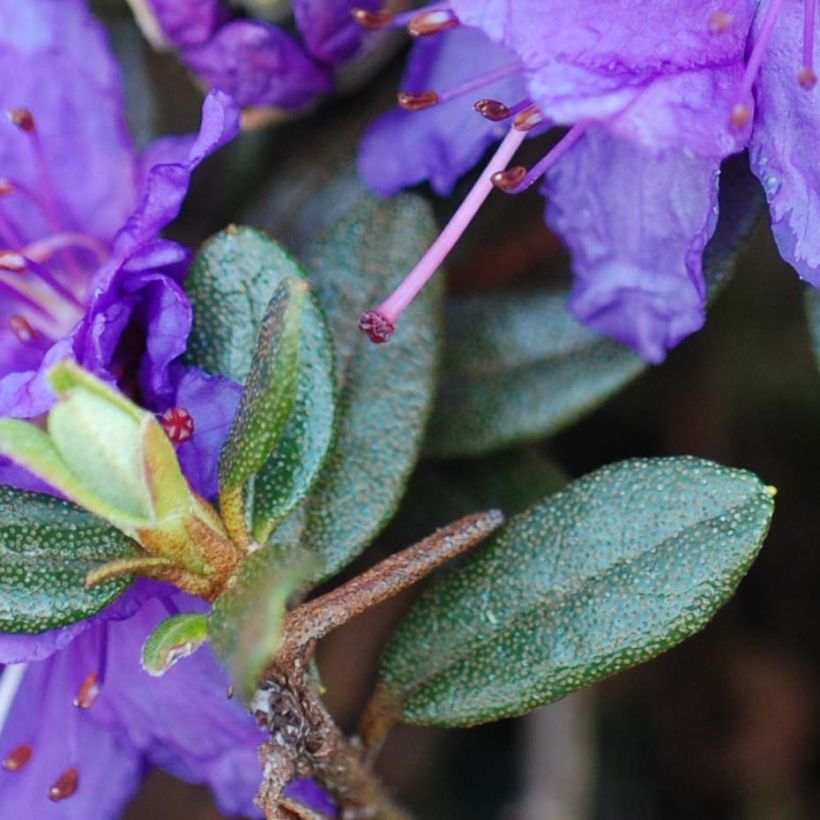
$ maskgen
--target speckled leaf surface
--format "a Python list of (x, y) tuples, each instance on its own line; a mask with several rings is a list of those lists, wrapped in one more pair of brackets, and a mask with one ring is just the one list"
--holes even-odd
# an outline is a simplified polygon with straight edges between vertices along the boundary
[(215, 651), (229, 670), (240, 697), (247, 699), (253, 692), (265, 667), (273, 660), (281, 641), (281, 629), (288, 599), (313, 569), (313, 558), (302, 551), (282, 548), (275, 542), (256, 551), (242, 563), (235, 583), (217, 599), (208, 618), (208, 634)]
[(460, 569), (435, 582), (412, 609), (390, 643), (383, 659), (381, 678), (389, 696), (402, 702), (404, 720), (416, 724), (466, 725), (521, 714), (660, 653), (701, 629), (733, 592), (756, 555), (767, 532), (773, 509), (773, 495), (754, 475), (690, 457), (620, 462), (596, 471), (515, 518)]
[[(234, 227), (216, 235), (202, 246), (186, 282), (186, 289), (194, 306), (195, 318), (188, 355), (191, 362), (212, 373), (222, 373), (243, 383), (247, 377), (256, 340), (269, 299), (284, 277), (306, 277), (298, 263), (264, 232), (246, 227)], [(253, 509), (254, 536), (260, 541), (298, 502), (308, 491), (326, 456), (333, 436), (335, 406), (334, 359), (332, 343), (324, 314), (312, 293), (303, 307), (300, 331), (299, 366), (293, 412), (274, 452), (257, 477)]]
[(356, 328), (360, 312), (378, 303), (394, 288), (425, 250), (437, 232), (429, 207), (419, 198), (408, 194), (383, 201), (363, 194), (345, 216), (305, 249), (304, 261), (330, 323), (337, 353), (338, 433), (336, 444), (305, 507), (303, 541), (320, 557), (323, 577), (331, 575), (354, 557), (378, 534), (395, 510), (416, 459), (431, 405), (439, 346), (440, 281), (427, 288), (404, 315), (390, 344), (375, 346)]
[(36, 633), (87, 618), (118, 597), (130, 584), (130, 578), (116, 578), (89, 589), (85, 588), (85, 575), (110, 560), (135, 555), (137, 551), (132, 541), (116, 529), (72, 504), (53, 497), (2, 486), (0, 490), (0, 631)]
[[(556, 433), (604, 402), (647, 367), (646, 363), (626, 348), (576, 323), (567, 310), (568, 290), (540, 288), (525, 292), (480, 293), (449, 301), (446, 316), (446, 332), (442, 378), (425, 448), (433, 456), (475, 456)], [(721, 208), (718, 228), (704, 254), (704, 274), (709, 286), (710, 302), (721, 291), (731, 274), (763, 207), (759, 185), (741, 161), (728, 162), (721, 181)]]

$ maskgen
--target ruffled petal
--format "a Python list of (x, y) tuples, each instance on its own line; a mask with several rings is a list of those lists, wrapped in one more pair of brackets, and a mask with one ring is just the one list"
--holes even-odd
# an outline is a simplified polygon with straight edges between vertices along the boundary
[(379, 9), (382, 5), (381, 0), (293, 0), (293, 14), (308, 51), (316, 59), (330, 63), (339, 63), (352, 57), (361, 44), (364, 32), (352, 17), (351, 10), (356, 7), (372, 11)]
[(547, 223), (563, 238), (572, 253), (575, 280), (570, 308), (581, 322), (626, 344), (653, 363), (662, 362), (668, 350), (702, 326), (704, 321), (705, 291), (701, 263), (702, 253), (716, 226), (719, 161), (688, 157), (677, 151), (658, 157), (596, 129), (589, 131), (553, 168), (542, 189), (548, 198)]
[[(483, 97), (496, 99), (511, 105), (526, 97), (525, 83), (519, 74), (489, 84), (463, 96), (426, 110), (415, 112), (394, 110), (379, 119), (369, 130), (363, 139), (359, 155), (359, 169), (366, 185), (378, 194), (389, 195), (407, 187), (428, 181), (439, 195), (449, 195), (458, 179), (478, 161), (489, 146), (503, 138), (509, 126), (484, 119), (473, 108), (475, 101)], [(402, 83), (403, 90), (416, 93), (432, 89), (441, 92), (499, 68), (517, 63), (516, 56), (507, 49), (494, 45), (477, 29), (458, 28), (435, 37), (419, 39), (413, 47)]]
[(316, 95), (330, 91), (332, 87), (329, 70), (311, 60), (295, 40), (276, 26), (253, 20), (236, 20), (224, 26), (206, 43), (198, 47), (186, 49), (183, 53), (184, 60), (209, 86), (230, 95), (241, 106), (282, 106), (288, 108), (298, 108), (310, 102)]
[[(102, 27), (90, 15), (83, 0), (0, 0), (0, 75), (8, 80), (0, 86), (0, 109), (28, 108), (34, 116), (42, 161), (37, 158), (32, 139), (4, 118), (0, 125), (0, 175), (22, 185), (48, 204), (62, 230), (79, 231), (109, 243), (136, 202), (136, 167), (134, 151), (125, 126), (122, 82)], [(53, 232), (54, 228), (26, 196), (15, 194), (2, 198), (0, 212), (20, 229), (26, 242)], [(70, 76), (71, 82), (56, 81)]]
[(177, 47), (186, 47), (200, 44), (208, 39), (225, 17), (225, 11), (222, 7), (221, 0), (147, 0), (149, 7), (167, 42)]
[[(785, 3), (778, 19), (759, 74), (755, 90), (756, 108), (750, 151), (751, 168), (763, 185), (770, 206), (772, 231), (781, 254), (796, 270), (800, 277), (816, 286), (820, 286), (820, 167), (817, 160), (820, 128), (820, 89), (806, 91), (797, 82), (796, 75), (799, 65), (796, 43), (802, 38), (803, 4)], [(820, 52), (820, 34), (815, 29), (815, 50)]]

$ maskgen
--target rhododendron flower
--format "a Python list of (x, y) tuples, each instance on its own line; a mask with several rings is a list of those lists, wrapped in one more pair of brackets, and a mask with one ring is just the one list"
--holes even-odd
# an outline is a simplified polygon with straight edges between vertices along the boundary
[[(366, 182), (379, 193), (426, 179), (445, 194), (478, 153), (464, 148), (489, 132), (482, 118), (504, 124), (502, 145), (443, 234), (397, 292), (362, 318), (362, 326), (377, 342), (388, 338), (404, 308), (437, 268), (493, 187), (515, 195), (541, 180), (548, 202), (546, 220), (572, 250), (575, 281), (570, 304), (579, 320), (632, 346), (651, 362), (663, 361), (666, 351), (702, 325), (706, 306), (701, 254), (715, 228), (720, 164), (725, 157), (749, 147), (752, 167), (768, 194), (774, 234), (783, 257), (809, 282), (820, 285), (819, 170), (812, 147), (820, 117), (813, 62), (816, 0), (663, 0), (638, 6), (625, 0), (595, 0), (581, 4), (519, 0), (454, 0), (400, 16), (362, 11), (358, 19), (371, 27), (408, 24), (412, 33), (443, 41), (433, 48), (422, 38), (415, 46), (406, 80), (410, 93), (399, 97), (404, 108), (422, 111), (416, 117), (389, 115), (377, 123), (363, 142), (360, 164)], [(514, 152), (534, 126), (569, 128), (557, 144), (531, 170), (512, 164)], [(411, 145), (420, 160), (396, 167), (394, 144)], [(473, 137), (462, 110), (466, 98), (475, 104)], [(498, 94), (499, 64), (506, 82), (518, 87)], [(420, 76), (432, 84), (422, 89)]]

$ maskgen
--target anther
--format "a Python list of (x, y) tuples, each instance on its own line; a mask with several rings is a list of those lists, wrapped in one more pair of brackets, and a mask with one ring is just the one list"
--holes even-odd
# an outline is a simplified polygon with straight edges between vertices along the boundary
[(61, 774), (59, 778), (55, 781), (49, 789), (48, 794), (49, 799), (55, 803), (70, 797), (77, 791), (79, 783), (79, 774), (76, 768), (69, 768)]
[(364, 28), (371, 30), (380, 30), (390, 26), (393, 20), (393, 13), (383, 9), (372, 11), (356, 7), (351, 9), (351, 13), (355, 21)]
[(194, 430), (194, 420), (190, 413), (182, 407), (176, 406), (165, 411), (160, 420), (161, 425), (170, 439), (175, 444), (180, 444), (186, 442), (193, 436)]
[(458, 18), (449, 9), (433, 9), (414, 15), (411, 19), (407, 27), (408, 33), (414, 37), (431, 35), (459, 26)]
[(730, 125), (732, 129), (737, 131), (741, 130), (747, 126), (751, 119), (752, 114), (752, 110), (750, 106), (744, 103), (738, 103), (733, 107), (730, 118)]
[(0, 196), (4, 196), (9, 195), (15, 193), (15, 186), (5, 178), (0, 178)]
[(816, 72), (811, 67), (803, 66), (798, 73), (797, 79), (801, 87), (808, 91), (812, 90), (816, 86), (818, 79)]
[(530, 105), (517, 114), (513, 121), (513, 128), (519, 131), (529, 131), (543, 121), (543, 117), (535, 105)]
[(359, 329), (367, 335), (373, 343), (379, 344), (388, 342), (395, 332), (395, 323), (378, 310), (369, 310), (361, 314), (358, 325)]
[(33, 753), (33, 747), (29, 744), (21, 744), (14, 748), (11, 752), (2, 762), (2, 766), (6, 771), (13, 772), (19, 771), (25, 767), (31, 758)]
[(25, 257), (15, 251), (7, 250), (0, 250), (0, 271), (15, 273), (23, 273), (27, 270), (27, 265)]
[(13, 315), (9, 321), (10, 328), (19, 341), (24, 344), (31, 342), (36, 337), (36, 332), (30, 323), (23, 317), (19, 315)]
[(521, 184), (527, 173), (527, 169), (522, 166), (514, 166), (505, 170), (497, 172), (491, 176), (491, 183), (497, 188), (507, 193)]
[(26, 132), (33, 132), (35, 129), (35, 121), (31, 112), (25, 108), (16, 108), (8, 111), (7, 115), (11, 123)]
[(712, 13), (708, 19), (708, 28), (710, 32), (716, 34), (725, 32), (730, 28), (733, 22), (733, 15), (727, 12), (719, 10)]
[(511, 111), (505, 104), (499, 101), (485, 98), (478, 101), (474, 104), (474, 109), (484, 118), (494, 122), (503, 121), (511, 116)]
[(400, 92), (397, 96), (399, 106), (405, 110), (413, 112), (421, 111), (439, 104), (439, 95), (434, 91), (430, 90), (418, 93)]
[(94, 672), (90, 672), (83, 682), (73, 702), (75, 706), (81, 709), (89, 709), (96, 701), (101, 693), (101, 688), (97, 674)]

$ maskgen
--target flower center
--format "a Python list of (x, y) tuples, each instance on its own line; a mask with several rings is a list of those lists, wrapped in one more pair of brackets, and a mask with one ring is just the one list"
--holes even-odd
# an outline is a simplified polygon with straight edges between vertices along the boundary
[[(10, 121), (28, 141), (39, 180), (36, 191), (14, 179), (0, 178), (0, 296), (3, 300), (5, 321), (20, 343), (29, 347), (45, 348), (72, 329), (84, 312), (83, 302), (88, 286), (88, 270), (104, 262), (109, 253), (105, 245), (93, 237), (66, 229), (62, 223), (48, 163), (43, 152), (34, 116), (28, 109), (20, 108), (6, 112)], [(29, 203), (51, 232), (34, 241), (26, 241), (27, 233), (2, 206), (2, 199), (10, 202), (16, 199)]]

